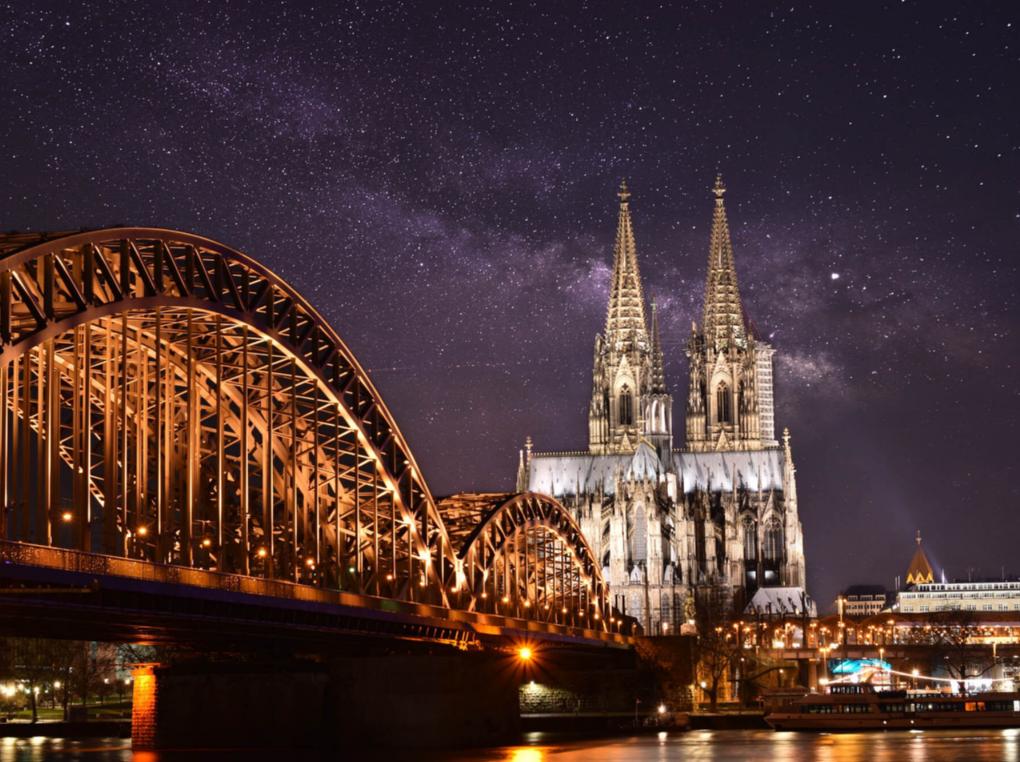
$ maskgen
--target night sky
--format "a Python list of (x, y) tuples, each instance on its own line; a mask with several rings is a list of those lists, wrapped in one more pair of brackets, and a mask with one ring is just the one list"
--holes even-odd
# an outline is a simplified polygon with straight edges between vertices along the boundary
[(198, 232), (246, 251), (285, 277), (327, 316), (374, 378), (437, 495), (463, 490), (512, 489), (519, 445), (529, 433), (541, 450), (586, 448), (593, 339), (604, 323), (619, 180), (628, 178), (645, 293), (659, 302), (679, 446), (687, 378), (682, 346), (701, 308), (715, 172), (722, 171), (745, 310), (777, 350), (778, 425), (792, 430), (811, 591), (824, 607), (847, 583), (891, 583), (907, 566), (919, 528), (935, 566), (951, 576), (1018, 574), (1020, 382), (1017, 359), (1020, 209), (1020, 11), (1013, 3), (906, 2), (746, 4), (540, 3), (515, 5), (169, 2), (0, 3), (0, 229), (54, 230), (121, 224), (153, 225)]

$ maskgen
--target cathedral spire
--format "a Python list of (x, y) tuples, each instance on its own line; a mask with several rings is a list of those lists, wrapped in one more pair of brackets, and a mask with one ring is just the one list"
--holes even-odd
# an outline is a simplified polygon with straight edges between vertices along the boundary
[(657, 306), (655, 302), (652, 302), (652, 362), (651, 393), (656, 394), (666, 394), (666, 387), (664, 375), (664, 360), (661, 343), (658, 319)]
[(716, 346), (727, 344), (733, 339), (741, 345), (746, 338), (743, 311), (739, 294), (731, 238), (723, 198), (725, 191), (721, 175), (717, 175), (713, 190), (715, 204), (711, 236), (703, 320), (703, 330), (707, 341)]
[(622, 181), (618, 195), (620, 202), (617, 233), (614, 249), (614, 262), (605, 334), (606, 341), (612, 345), (633, 337), (647, 341), (647, 330), (641, 281), (637, 263), (636, 248), (629, 205), (630, 194), (625, 181)]

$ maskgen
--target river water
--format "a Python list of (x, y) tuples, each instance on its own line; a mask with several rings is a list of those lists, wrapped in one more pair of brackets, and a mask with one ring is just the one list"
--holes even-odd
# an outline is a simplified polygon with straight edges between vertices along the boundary
[(977, 731), (928, 731), (825, 734), (760, 731), (694, 731), (686, 733), (663, 733), (625, 738), (555, 741), (534, 733), (522, 745), (497, 749), (428, 754), (387, 754), (340, 753), (328, 756), (289, 751), (185, 752), (132, 752), (124, 739), (0, 739), (0, 762), (55, 760), (97, 762), (212, 762), (338, 762), (342, 760), (393, 760), (409, 759), (438, 762), (637, 762), (673, 760), (695, 760), (699, 762), (756, 762), (760, 760), (783, 762), (942, 762), (950, 760), (1020, 762), (1020, 729)]

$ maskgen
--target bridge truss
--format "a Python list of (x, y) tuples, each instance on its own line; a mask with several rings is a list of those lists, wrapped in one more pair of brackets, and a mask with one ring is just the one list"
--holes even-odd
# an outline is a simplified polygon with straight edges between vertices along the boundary
[(463, 610), (495, 613), (604, 630), (606, 594), (600, 571), (568, 512), (550, 498), (534, 495), (463, 498), (436, 503), (392, 417), (369, 378), (331, 327), (293, 288), (251, 258), (224, 245), (191, 234), (148, 228), (118, 228), (71, 234), (13, 234), (0, 239), (0, 539), (292, 583)]

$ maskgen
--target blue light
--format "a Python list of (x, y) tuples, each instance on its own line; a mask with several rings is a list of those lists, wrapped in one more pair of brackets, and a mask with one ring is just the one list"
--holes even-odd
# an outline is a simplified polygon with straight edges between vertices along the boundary
[(891, 670), (891, 665), (886, 661), (879, 659), (846, 659), (844, 660), (832, 660), (830, 663), (830, 674), (837, 675), (855, 675), (866, 670)]

